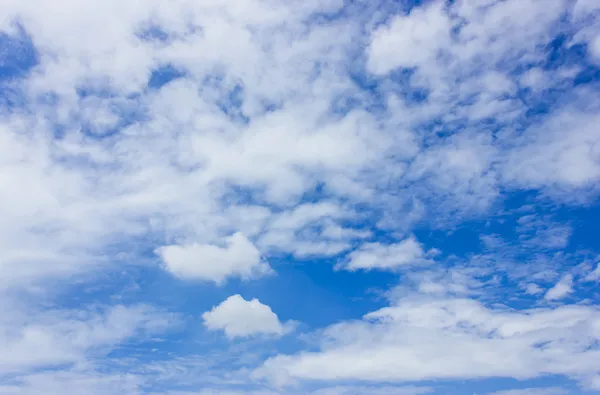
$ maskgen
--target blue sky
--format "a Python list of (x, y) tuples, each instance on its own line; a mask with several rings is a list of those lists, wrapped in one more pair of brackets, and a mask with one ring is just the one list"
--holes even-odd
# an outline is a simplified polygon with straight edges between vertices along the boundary
[(14, 395), (63, 394), (66, 388), (74, 395), (415, 395), (419, 394), (548, 395), (600, 393), (600, 203), (600, 3), (594, 0), (319, 1), (242, 0), (236, 1), (192, 0), (120, 2), (115, 0), (7, 1), (0, 6), (0, 312), (0, 394)]

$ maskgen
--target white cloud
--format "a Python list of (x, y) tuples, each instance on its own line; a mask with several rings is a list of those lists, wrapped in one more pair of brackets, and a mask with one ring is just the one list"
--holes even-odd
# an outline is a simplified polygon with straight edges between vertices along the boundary
[(368, 66), (371, 71), (378, 74), (385, 74), (398, 67), (410, 68), (425, 65), (430, 62), (435, 62), (438, 51), (448, 46), (451, 42), (449, 35), (452, 24), (444, 10), (444, 3), (437, 1), (425, 7), (415, 7), (408, 16), (398, 16), (392, 19), (388, 26), (382, 27), (373, 33), (372, 40), (368, 49)]
[[(126, 3), (115, 0), (64, 1), (58, 9), (51, 0), (4, 0), (0, 15), (0, 30), (19, 39), (17, 20), (37, 51), (37, 66), (2, 87), (11, 93), (0, 95), (0, 292), (21, 296), (36, 291), (50, 297), (79, 281), (102, 277), (106, 270), (135, 271), (128, 264), (148, 263), (147, 251), (156, 248), (165, 268), (177, 277), (222, 283), (233, 276), (248, 280), (272, 272), (260, 253), (319, 258), (345, 253), (383, 227), (407, 235), (418, 226), (448, 227), (471, 216), (483, 216), (513, 190), (535, 190), (555, 201), (574, 203), (597, 194), (600, 175), (597, 92), (592, 88), (569, 91), (579, 70), (578, 65), (544, 69), (550, 42), (558, 32), (574, 39), (566, 45), (585, 43), (592, 61), (598, 53), (597, 0), (576, 1), (532, 0), (431, 1), (406, 15), (390, 16), (377, 4), (345, 4), (340, 0), (283, 1), (243, 0), (233, 2), (181, 0)], [(557, 374), (598, 382), (589, 370), (598, 356), (585, 337), (570, 335), (580, 327), (556, 328), (546, 321), (524, 335), (486, 337), (451, 320), (446, 327), (422, 328), (411, 319), (446, 315), (437, 304), (394, 312), (409, 318), (341, 324), (348, 336), (329, 330), (333, 340), (319, 352), (283, 360), (292, 377), (321, 376), (329, 380), (354, 372), (358, 378), (476, 377)], [(31, 317), (7, 315), (0, 337), (6, 347), (0, 360), (7, 371), (60, 364), (83, 366), (151, 326), (152, 309), (109, 308), (92, 311), (24, 308)], [(88, 394), (136, 393), (139, 378), (91, 370), (45, 373), (0, 391), (10, 393), (60, 393), (60, 387)], [(347, 269), (407, 269), (429, 258), (421, 245), (411, 238), (393, 245), (365, 244), (348, 257)], [(520, 262), (504, 243), (494, 257), (478, 257), (491, 275), (500, 265), (515, 278), (540, 270), (530, 281), (545, 285), (565, 257), (558, 254), (547, 262)], [(512, 323), (548, 317), (560, 322), (568, 312), (582, 314), (582, 327), (599, 328), (593, 308), (508, 312), (481, 306), (464, 321), (478, 323), (477, 312), (493, 322), (499, 315)], [(440, 275), (419, 274), (421, 292), (440, 297), (486, 292), (478, 282), (450, 270)], [(523, 248), (561, 249), (569, 243), (569, 226), (545, 231), (538, 227), (523, 236)], [(156, 90), (146, 87), (152, 73), (167, 64), (181, 72), (181, 77)], [(406, 81), (385, 75), (399, 68), (413, 69)], [(546, 103), (545, 92), (560, 92), (564, 102)], [(503, 368), (491, 355), (506, 355), (513, 364)], [(366, 65), (373, 76), (362, 75), (360, 55), (366, 49)], [(549, 113), (528, 116), (543, 101)], [(394, 336), (404, 330), (418, 347)], [(322, 15), (345, 7), (336, 21)], [(390, 22), (370, 33), (370, 26), (384, 18)], [(412, 91), (424, 91), (425, 100), (414, 100)], [(12, 300), (2, 311), (14, 311), (19, 304)], [(554, 301), (567, 290), (547, 292)], [(361, 80), (378, 82), (364, 91)], [(532, 346), (549, 340), (549, 350)], [(517, 86), (532, 88), (518, 97)], [(524, 71), (532, 64), (541, 65), (534, 71)]]
[(520, 389), (500, 391), (490, 393), (487, 395), (564, 395), (568, 393), (565, 389), (557, 387), (550, 388), (534, 388)]
[(374, 386), (337, 386), (339, 387), (323, 388), (310, 393), (313, 395), (386, 395), (416, 395), (427, 394), (433, 392), (433, 388), (412, 386), (382, 386), (378, 387)]
[(280, 336), (290, 331), (293, 327), (293, 323), (282, 324), (276, 315), (269, 306), (263, 304), (257, 299), (253, 299), (248, 301), (238, 294), (231, 296), (220, 304), (214, 307), (211, 311), (205, 312), (202, 316), (205, 326), (210, 330), (223, 330), (225, 334), (230, 340), (239, 337), (249, 337), (263, 334)]
[(426, 258), (426, 254), (421, 245), (414, 236), (411, 236), (398, 243), (388, 245), (380, 243), (368, 243), (363, 245), (358, 249), (351, 252), (348, 256), (348, 262), (340, 266), (348, 270), (395, 270), (410, 265), (416, 265), (430, 263)]
[[(600, 129), (596, 126), (598, 121), (593, 110), (599, 104), (593, 101), (588, 103), (591, 111), (578, 113), (578, 110), (566, 110), (552, 115), (541, 125), (532, 128), (528, 134), (516, 139), (514, 148), (507, 158), (504, 171), (504, 175), (507, 181), (530, 187), (545, 187), (563, 190), (581, 189), (593, 186), (600, 177), (600, 166), (598, 161), (600, 136)], [(583, 99), (575, 96), (574, 101)], [(579, 94), (585, 96), (584, 91)]]
[(537, 284), (531, 283), (526, 285), (525, 290), (526, 294), (532, 295), (536, 295), (542, 293), (543, 291), (543, 289), (539, 286)]
[(74, 310), (15, 310), (14, 306), (5, 302), (3, 308), (4, 315), (0, 321), (0, 372), (23, 372), (33, 369), (85, 364), (89, 357), (106, 355), (121, 343), (132, 338), (143, 339), (153, 334), (162, 332), (177, 322), (177, 316), (160, 312), (147, 306), (115, 306), (98, 311)]
[(590, 306), (562, 306), (555, 309), (537, 309), (517, 311), (487, 307), (477, 301), (466, 299), (430, 299), (416, 296), (402, 299), (390, 307), (367, 314), (362, 321), (334, 324), (322, 333), (320, 350), (270, 358), (255, 374), (282, 383), (295, 379), (318, 380), (352, 380), (398, 382), (445, 379), (471, 379), (489, 377), (508, 377), (522, 380), (545, 374), (565, 375), (574, 378), (591, 377), (598, 373), (597, 359), (600, 352), (595, 345), (600, 337), (600, 310)]
[(69, 372), (62, 372), (43, 372), (31, 374), (15, 380), (13, 384), (4, 384), (0, 385), (0, 393), (7, 395), (40, 395), (44, 394), (51, 395), (57, 395), (64, 394), (65, 388), (69, 388), (69, 393), (75, 395), (96, 395), (135, 394), (140, 393), (143, 381), (133, 375), (121, 374), (110, 375), (94, 373), (84, 373), (75, 371)]
[(263, 261), (259, 250), (241, 232), (226, 238), (223, 246), (208, 244), (193, 244), (181, 246), (175, 245), (160, 247), (156, 251), (164, 262), (167, 270), (176, 276), (185, 279), (193, 279), (211, 281), (220, 284), (230, 277), (239, 277), (243, 279), (248, 279), (270, 274), (272, 270), (267, 262)]
[(595, 269), (584, 277), (584, 280), (589, 282), (596, 281), (600, 280), (600, 262)]
[(240, 390), (218, 389), (206, 389), (199, 391), (173, 391), (166, 393), (153, 393), (149, 395), (304, 395), (308, 394), (313, 395), (420, 395), (429, 393), (433, 391), (432, 389), (427, 387), (405, 386), (335, 386), (333, 387), (326, 387), (313, 390), (304, 389), (294, 390), (290, 389), (277, 391), (273, 390)]
[(573, 292), (573, 276), (569, 274), (563, 276), (557, 284), (546, 292), (544, 299), (551, 301), (559, 300), (564, 298)]

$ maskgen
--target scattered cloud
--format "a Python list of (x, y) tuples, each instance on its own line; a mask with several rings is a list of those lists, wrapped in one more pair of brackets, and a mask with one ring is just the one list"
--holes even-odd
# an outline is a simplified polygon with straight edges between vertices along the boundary
[(568, 274), (564, 275), (556, 285), (547, 291), (544, 297), (546, 300), (551, 301), (559, 300), (564, 298), (573, 292), (573, 279), (572, 275)]
[(282, 324), (276, 315), (269, 306), (261, 303), (258, 299), (246, 300), (241, 295), (233, 295), (228, 298), (210, 311), (204, 313), (202, 317), (204, 321), (204, 325), (210, 330), (223, 330), (226, 336), (230, 339), (254, 336), (263, 334), (280, 336), (288, 332), (293, 329), (294, 324), (291, 321), (286, 324)]
[(365, 315), (361, 321), (335, 324), (322, 333), (320, 351), (306, 351), (291, 355), (281, 355), (268, 359), (256, 374), (278, 382), (297, 379), (326, 381), (336, 379), (394, 382), (407, 382), (424, 380), (495, 377), (507, 377), (522, 380), (549, 373), (574, 377), (597, 375), (596, 359), (598, 351), (594, 347), (600, 314), (597, 308), (582, 306), (562, 306), (555, 309), (537, 309), (516, 311), (488, 307), (470, 299), (434, 299), (417, 297), (402, 299), (392, 306)]
[(165, 268), (174, 275), (180, 278), (210, 281), (220, 284), (230, 277), (239, 277), (243, 279), (250, 279), (271, 273), (272, 269), (262, 258), (259, 250), (242, 233), (237, 233), (225, 239), (225, 246), (207, 244), (173, 245), (158, 248), (156, 252), (165, 263)]
[(584, 280), (587, 281), (596, 281), (600, 280), (600, 264), (598, 264), (596, 268), (591, 272), (587, 275), (585, 276)]
[(564, 389), (555, 387), (553, 388), (535, 388), (521, 389), (501, 391), (491, 393), (488, 395), (561, 395), (569, 393)]
[(387, 245), (379, 243), (370, 243), (364, 244), (358, 249), (351, 252), (348, 256), (348, 262), (342, 266), (348, 270), (395, 270), (403, 266), (424, 264), (431, 263), (426, 258), (427, 253), (423, 249), (422, 245), (417, 241), (415, 237), (411, 236), (400, 242)]

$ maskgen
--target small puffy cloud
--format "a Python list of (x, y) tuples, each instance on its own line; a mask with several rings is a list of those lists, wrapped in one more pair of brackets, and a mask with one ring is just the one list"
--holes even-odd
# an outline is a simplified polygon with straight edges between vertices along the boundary
[(544, 297), (546, 300), (550, 301), (559, 300), (564, 298), (568, 295), (573, 292), (573, 279), (572, 275), (568, 274), (563, 276), (560, 280), (555, 286), (548, 290)]
[(346, 269), (353, 271), (362, 269), (365, 270), (395, 270), (401, 267), (411, 265), (429, 263), (426, 259), (426, 254), (421, 245), (414, 236), (411, 236), (398, 243), (387, 245), (379, 243), (369, 243), (362, 246), (357, 250), (349, 254), (347, 263), (342, 266)]
[(293, 327), (293, 323), (289, 322), (285, 324), (281, 323), (276, 315), (269, 306), (262, 303), (256, 298), (249, 301), (244, 299), (241, 295), (237, 294), (230, 297), (211, 310), (203, 314), (204, 324), (211, 331), (222, 330), (229, 339), (248, 337), (259, 335), (273, 335), (280, 336), (290, 331)]
[(158, 248), (156, 252), (164, 262), (166, 269), (178, 278), (211, 281), (220, 284), (230, 277), (239, 277), (243, 279), (250, 279), (271, 273), (272, 269), (262, 258), (260, 252), (256, 247), (247, 237), (240, 233), (236, 233), (226, 239), (223, 246), (208, 244), (172, 245)]

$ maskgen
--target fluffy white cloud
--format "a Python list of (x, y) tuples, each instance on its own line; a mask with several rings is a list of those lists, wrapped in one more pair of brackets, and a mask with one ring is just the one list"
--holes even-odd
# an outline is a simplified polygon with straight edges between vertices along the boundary
[(550, 388), (534, 388), (522, 389), (499, 391), (487, 394), (489, 395), (563, 395), (568, 393), (566, 390), (558, 387), (554, 387)]
[(388, 26), (382, 27), (373, 33), (372, 40), (368, 49), (368, 66), (371, 71), (378, 74), (384, 74), (398, 67), (410, 68), (425, 65), (436, 60), (439, 51), (450, 44), (450, 30), (452, 24), (444, 9), (444, 2), (432, 2), (427, 6), (414, 8), (408, 16), (398, 16), (392, 19)]
[(273, 272), (267, 262), (263, 261), (259, 250), (241, 232), (226, 238), (223, 246), (208, 244), (193, 244), (181, 246), (175, 245), (161, 247), (156, 250), (164, 262), (167, 270), (176, 276), (185, 279), (194, 279), (210, 281), (220, 284), (229, 277), (239, 277), (243, 279), (248, 279), (268, 274)]
[(348, 254), (348, 262), (340, 266), (348, 270), (393, 270), (410, 265), (416, 265), (430, 263), (426, 258), (426, 254), (421, 245), (413, 235), (400, 242), (394, 244), (370, 243), (364, 244), (358, 249)]
[(600, 354), (596, 344), (600, 338), (600, 312), (596, 307), (580, 306), (564, 306), (554, 309), (539, 309), (516, 311), (488, 307), (476, 301), (467, 299), (430, 299), (416, 296), (402, 299), (392, 306), (367, 314), (362, 321), (340, 323), (327, 328), (323, 334), (320, 351), (277, 356), (268, 360), (255, 375), (282, 382), (292, 379), (327, 380), (340, 379), (374, 381), (411, 381), (459, 378), (507, 377), (525, 379), (548, 373), (578, 378), (592, 377), (599, 372), (595, 362)]
[(226, 336), (231, 339), (239, 337), (249, 337), (263, 334), (280, 336), (293, 329), (293, 323), (282, 324), (276, 315), (269, 306), (263, 304), (257, 299), (253, 299), (248, 301), (238, 294), (231, 296), (210, 311), (204, 313), (202, 316), (205, 326), (210, 330), (223, 330)]
[[(522, 186), (556, 188), (560, 190), (586, 188), (594, 185), (600, 176), (599, 154), (600, 130), (597, 126), (598, 120), (594, 114), (599, 103), (593, 101), (588, 103), (592, 111), (579, 113), (575, 110), (568, 110), (556, 114), (547, 119), (545, 123), (537, 127), (533, 127), (527, 135), (517, 138), (514, 148), (508, 157), (504, 173), (508, 182), (515, 182)], [(575, 96), (572, 100), (583, 100), (583, 98)], [(585, 96), (584, 91), (579, 94)]]
[(573, 276), (569, 274), (562, 276), (559, 282), (546, 292), (543, 298), (549, 301), (559, 300), (564, 298), (573, 292)]

